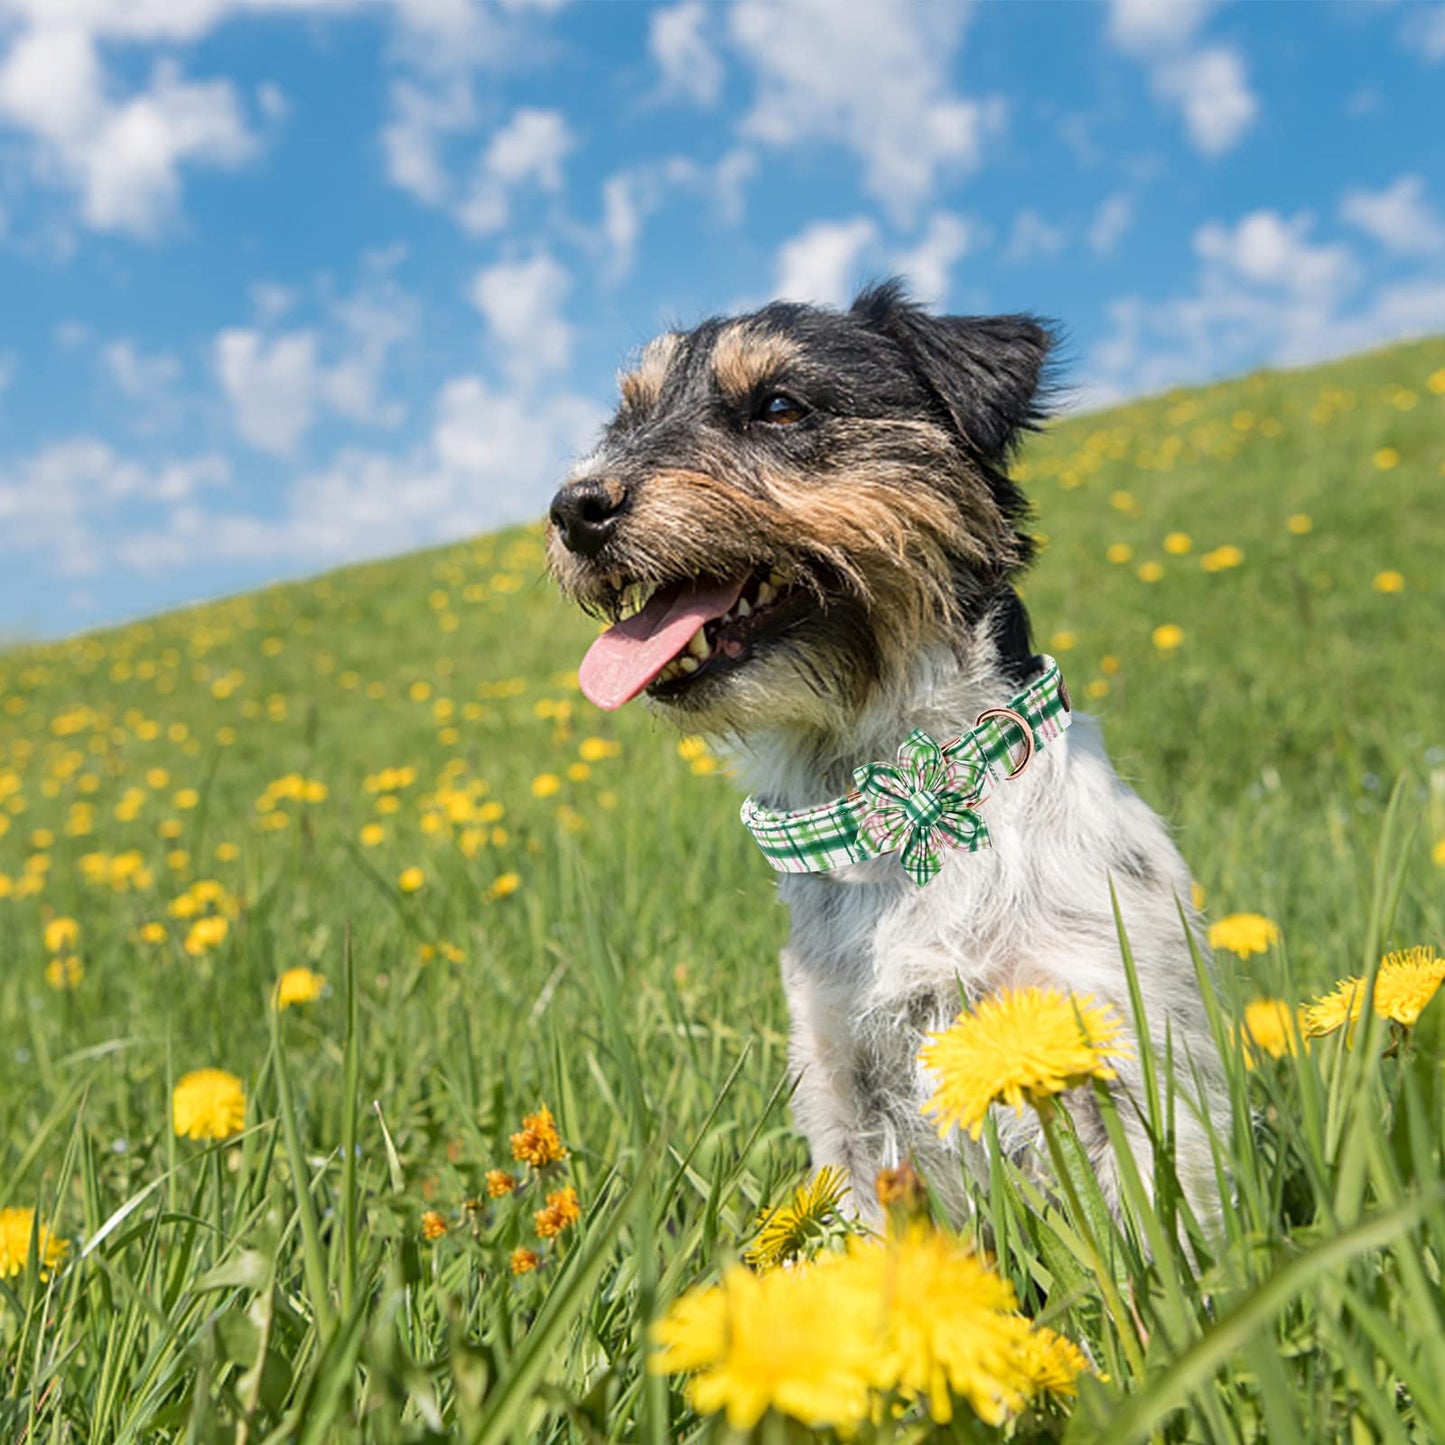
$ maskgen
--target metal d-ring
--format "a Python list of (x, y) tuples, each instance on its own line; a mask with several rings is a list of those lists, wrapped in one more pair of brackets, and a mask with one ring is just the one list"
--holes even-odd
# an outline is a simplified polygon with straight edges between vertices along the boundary
[(975, 728), (981, 726), (985, 720), (994, 717), (1002, 718), (1015, 724), (1022, 733), (1025, 744), (1024, 758), (1006, 776), (1007, 781), (1019, 776), (1026, 768), (1033, 758), (1036, 748), (1032, 728), (1025, 717), (1013, 709), (1005, 707), (994, 707), (982, 711), (976, 719)]

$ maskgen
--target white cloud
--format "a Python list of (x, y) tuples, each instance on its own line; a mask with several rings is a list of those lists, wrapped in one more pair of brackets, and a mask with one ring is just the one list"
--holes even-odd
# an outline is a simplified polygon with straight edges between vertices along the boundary
[(941, 212), (931, 216), (923, 235), (915, 246), (896, 252), (891, 259), (891, 269), (905, 276), (923, 300), (942, 303), (949, 292), (951, 269), (973, 249), (978, 239), (976, 225), (967, 218), (953, 213)]
[(1189, 138), (1199, 153), (1215, 157), (1235, 147), (1259, 115), (1259, 102), (1249, 85), (1245, 63), (1236, 50), (1222, 45), (1198, 48), (1198, 34), (1213, 5), (1213, 0), (1111, 0), (1107, 35), (1118, 49), (1144, 65), (1155, 95), (1180, 110)]
[(1003, 101), (965, 99), (953, 90), (951, 78), (967, 11), (955, 3), (842, 4), (828, 0), (735, 0), (730, 16), (731, 38), (753, 69), (757, 81), (754, 104), (741, 123), (745, 135), (776, 148), (823, 141), (846, 146), (862, 160), (862, 188), (881, 202), (895, 223), (906, 224), (931, 195), (941, 176), (962, 174), (979, 166), (985, 139), (1003, 125)]
[(1110, 0), (1108, 28), (1110, 38), (1120, 49), (1137, 56), (1147, 56), (1181, 49), (1192, 41), (1210, 10), (1214, 8), (1215, 0)]
[(1407, 18), (1401, 30), (1401, 38), (1406, 46), (1428, 64), (1436, 64), (1445, 59), (1445, 4), (1418, 4), (1410, 5)]
[(1154, 71), (1154, 88), (1163, 98), (1177, 102), (1183, 114), (1188, 133), (1197, 150), (1207, 156), (1217, 156), (1235, 147), (1257, 117), (1260, 104), (1249, 87), (1243, 61), (1234, 50), (1217, 45), (1161, 64)]
[(148, 357), (130, 341), (123, 339), (108, 344), (102, 354), (106, 369), (117, 388), (126, 396), (135, 400), (150, 400), (179, 378), (180, 366), (175, 357), (164, 352)]
[(831, 306), (842, 306), (850, 300), (863, 276), (860, 269), (865, 255), (878, 244), (878, 228), (870, 218), (858, 217), (839, 222), (816, 222), (780, 247), (775, 262), (775, 293), (777, 297)]
[(268, 340), (255, 329), (227, 328), (216, 337), (214, 359), (220, 382), (231, 404), (234, 422), (240, 435), (254, 448), (279, 455), (291, 455), (314, 418), (317, 387), (317, 338), (312, 331), (289, 332)]
[(704, 33), (708, 23), (708, 7), (700, 0), (685, 0), (679, 4), (654, 10), (650, 18), (648, 40), (649, 50), (662, 75), (664, 94), (682, 96), (702, 106), (711, 106), (719, 99), (724, 77), (723, 64)]
[(1197, 229), (1193, 240), (1199, 268), (1190, 290), (1155, 303), (1134, 295), (1118, 298), (1109, 307), (1110, 329), (1088, 358), (1082, 391), (1089, 404), (1235, 372), (1250, 365), (1299, 365), (1411, 335), (1445, 329), (1445, 279), (1436, 270), (1369, 288), (1364, 270), (1348, 247), (1314, 240), (1312, 219), (1263, 209), (1230, 224), (1212, 222)]
[(562, 316), (562, 307), (571, 284), (568, 272), (547, 253), (539, 253), (527, 261), (499, 263), (476, 273), (469, 295), (484, 317), (491, 334), (501, 349), (500, 365), (519, 385), (529, 385), (547, 374), (566, 370), (571, 355), (572, 329)]
[(450, 194), (451, 182), (442, 152), (443, 137), (470, 127), (476, 115), (469, 82), (464, 77), (447, 77), (431, 84), (405, 79), (394, 82), (390, 90), (391, 117), (382, 129), (381, 141), (387, 177), (393, 183), (427, 205), (441, 206)]
[(1134, 214), (1134, 203), (1131, 197), (1124, 193), (1116, 193), (1101, 202), (1087, 230), (1086, 237), (1089, 246), (1097, 255), (1111, 255), (1118, 243), (1133, 224)]
[(494, 134), (479, 162), (469, 195), (462, 200), (457, 213), (462, 226), (473, 234), (486, 234), (503, 229), (507, 224), (512, 194), (528, 184), (553, 195), (561, 190), (563, 183), (562, 162), (576, 143), (560, 111), (524, 107), (516, 111), (508, 123)]
[(1398, 255), (1426, 255), (1445, 250), (1445, 226), (1425, 200), (1423, 179), (1417, 175), (1404, 175), (1379, 192), (1356, 189), (1346, 192), (1340, 206), (1341, 217)]
[(1226, 282), (1242, 282), (1254, 287), (1273, 288), (1288, 293), (1312, 295), (1322, 300), (1335, 297), (1349, 276), (1352, 261), (1346, 247), (1313, 244), (1308, 238), (1314, 222), (1306, 213), (1287, 219), (1273, 210), (1259, 210), (1244, 217), (1232, 228), (1213, 221), (1196, 230), (1193, 249), (1207, 264), (1207, 273)]
[(1063, 249), (1067, 240), (1066, 232), (1061, 228), (1052, 225), (1031, 208), (1025, 208), (1016, 215), (1004, 252), (1005, 259), (1015, 263), (1023, 263), (1057, 256)]
[(121, 457), (106, 442), (90, 437), (75, 437), (0, 466), (0, 550), (45, 557), (56, 575), (85, 576), (98, 571), (107, 558), (108, 542), (121, 508), (175, 505), (206, 488), (225, 485), (230, 479), (230, 463), (223, 457), (210, 454), (148, 466)]
[(112, 100), (93, 36), (81, 27), (46, 23), (20, 33), (0, 64), (0, 117), (30, 136), (33, 142), (32, 165), (37, 177), (77, 192), (83, 221), (93, 229), (151, 237), (173, 217), (178, 206), (182, 168), (194, 165), (233, 167), (248, 159), (256, 148), (234, 88), (228, 80), (187, 81), (172, 61), (157, 62), (144, 89), (119, 102)]
[[(448, 210), (458, 222), (479, 234), (505, 225), (506, 184), (489, 172), (487, 152), (462, 186), (453, 178), (454, 152), (478, 125), (480, 113), (475, 93), (479, 72), (503, 66), (511, 57), (538, 50), (532, 15), (544, 15), (561, 7), (558, 0), (504, 0), (498, 7), (473, 0), (391, 0), (397, 28), (391, 54), (402, 70), (390, 87), (390, 113), (380, 135), (388, 179), (426, 205)], [(519, 137), (511, 155), (523, 157), (558, 137), (554, 134)], [(499, 163), (506, 167), (508, 142), (504, 141)]]
[(477, 376), (460, 376), (449, 381), (439, 392), (432, 431), (426, 442), (402, 456), (357, 449), (341, 450), (327, 468), (300, 476), (289, 493), (282, 516), (276, 519), (206, 510), (191, 502), (175, 507), (161, 526), (129, 532), (115, 547), (115, 555), (127, 565), (144, 570), (171, 570), (215, 560), (311, 565), (393, 553), (402, 548), (453, 539), (495, 526), (539, 517), (572, 458), (588, 449), (606, 416), (604, 409), (586, 397), (564, 392), (540, 397), (495, 389)]
[(401, 422), (405, 408), (382, 394), (383, 379), (392, 351), (416, 330), (416, 303), (389, 274), (402, 254), (394, 248), (365, 256), (361, 281), (352, 293), (324, 299), (324, 329), (301, 327), (273, 333), (269, 325), (295, 301), (292, 293), (264, 282), (252, 290), (262, 317), (261, 326), (227, 328), (216, 336), (212, 359), (238, 432), (252, 447), (279, 456), (292, 456), (323, 408), (361, 424), (388, 427)]

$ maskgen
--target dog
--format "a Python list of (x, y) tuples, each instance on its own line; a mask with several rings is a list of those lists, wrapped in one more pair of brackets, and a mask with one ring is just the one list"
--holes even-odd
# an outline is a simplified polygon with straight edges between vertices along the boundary
[[(615, 623), (583, 661), (582, 689), (603, 708), (639, 696), (683, 729), (725, 742), (756, 799), (770, 809), (801, 810), (848, 793), (856, 768), (892, 757), (914, 728), (948, 739), (1007, 703), (1043, 669), (1015, 583), (1034, 555), (1026, 498), (1008, 474), (1014, 447), (1045, 416), (1054, 334), (1035, 317), (932, 316), (896, 280), (867, 287), (846, 311), (785, 302), (658, 336), (620, 380), (620, 407), (553, 499), (547, 526), (548, 567), (568, 598)], [(781, 965), (790, 1012), (794, 1110), (815, 1164), (845, 1168), (866, 1216), (878, 1171), (913, 1162), (954, 1214), (967, 1213), (969, 1192), (960, 1163), (986, 1188), (987, 1154), (957, 1132), (943, 1140), (920, 1110), (933, 1090), (919, 1048), (971, 1002), (1005, 987), (1044, 984), (1131, 1010), (1110, 890), (1117, 896), (1156, 1053), (1171, 1053), (1181, 1085), (1173, 1122), (1175, 1174), (1200, 1215), (1218, 1198), (1206, 1120), (1224, 1130), (1228, 1106), (1185, 931), (1198, 932), (1189, 873), (1161, 819), (1116, 776), (1093, 721), (1083, 716), (980, 804), (991, 846), (950, 855), (926, 888), (883, 855), (826, 872), (784, 872), (778, 884), (792, 921)], [(1118, 1209), (1119, 1173), (1093, 1095), (1081, 1088), (1064, 1096), (1106, 1197)], [(1154, 1176), (1137, 1055), (1118, 1064), (1121, 1117), (1146, 1182)], [(1047, 1175), (1035, 1116), (995, 1108), (999, 1148), (1040, 1177)]]

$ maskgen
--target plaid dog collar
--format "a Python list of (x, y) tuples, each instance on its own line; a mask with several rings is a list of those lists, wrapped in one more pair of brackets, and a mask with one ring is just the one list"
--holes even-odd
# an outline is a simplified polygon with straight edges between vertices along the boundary
[[(991, 793), (991, 784), (1019, 776), (1044, 743), (1057, 737), (1071, 722), (1070, 700), (1057, 663), (1046, 655), (1044, 673), (1005, 707), (986, 708), (970, 731), (941, 744), (923, 730), (914, 730), (899, 750), (897, 765), (871, 762), (854, 770), (854, 788), (843, 798), (792, 813), (768, 809), (749, 796), (742, 805), (741, 818), (774, 870), (793, 873), (822, 872), (898, 851), (902, 868), (916, 884), (925, 885), (940, 871), (945, 847), (975, 851), (990, 844), (987, 826), (974, 809)], [(1023, 755), (1016, 763), (1009, 747), (1022, 741)]]

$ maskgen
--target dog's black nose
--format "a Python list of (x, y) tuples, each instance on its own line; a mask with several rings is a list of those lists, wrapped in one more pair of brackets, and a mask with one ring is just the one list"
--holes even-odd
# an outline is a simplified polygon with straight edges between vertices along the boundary
[(607, 541), (627, 503), (629, 490), (618, 481), (586, 479), (565, 486), (556, 493), (551, 504), (550, 519), (558, 529), (562, 541), (569, 550), (587, 557), (595, 557)]

